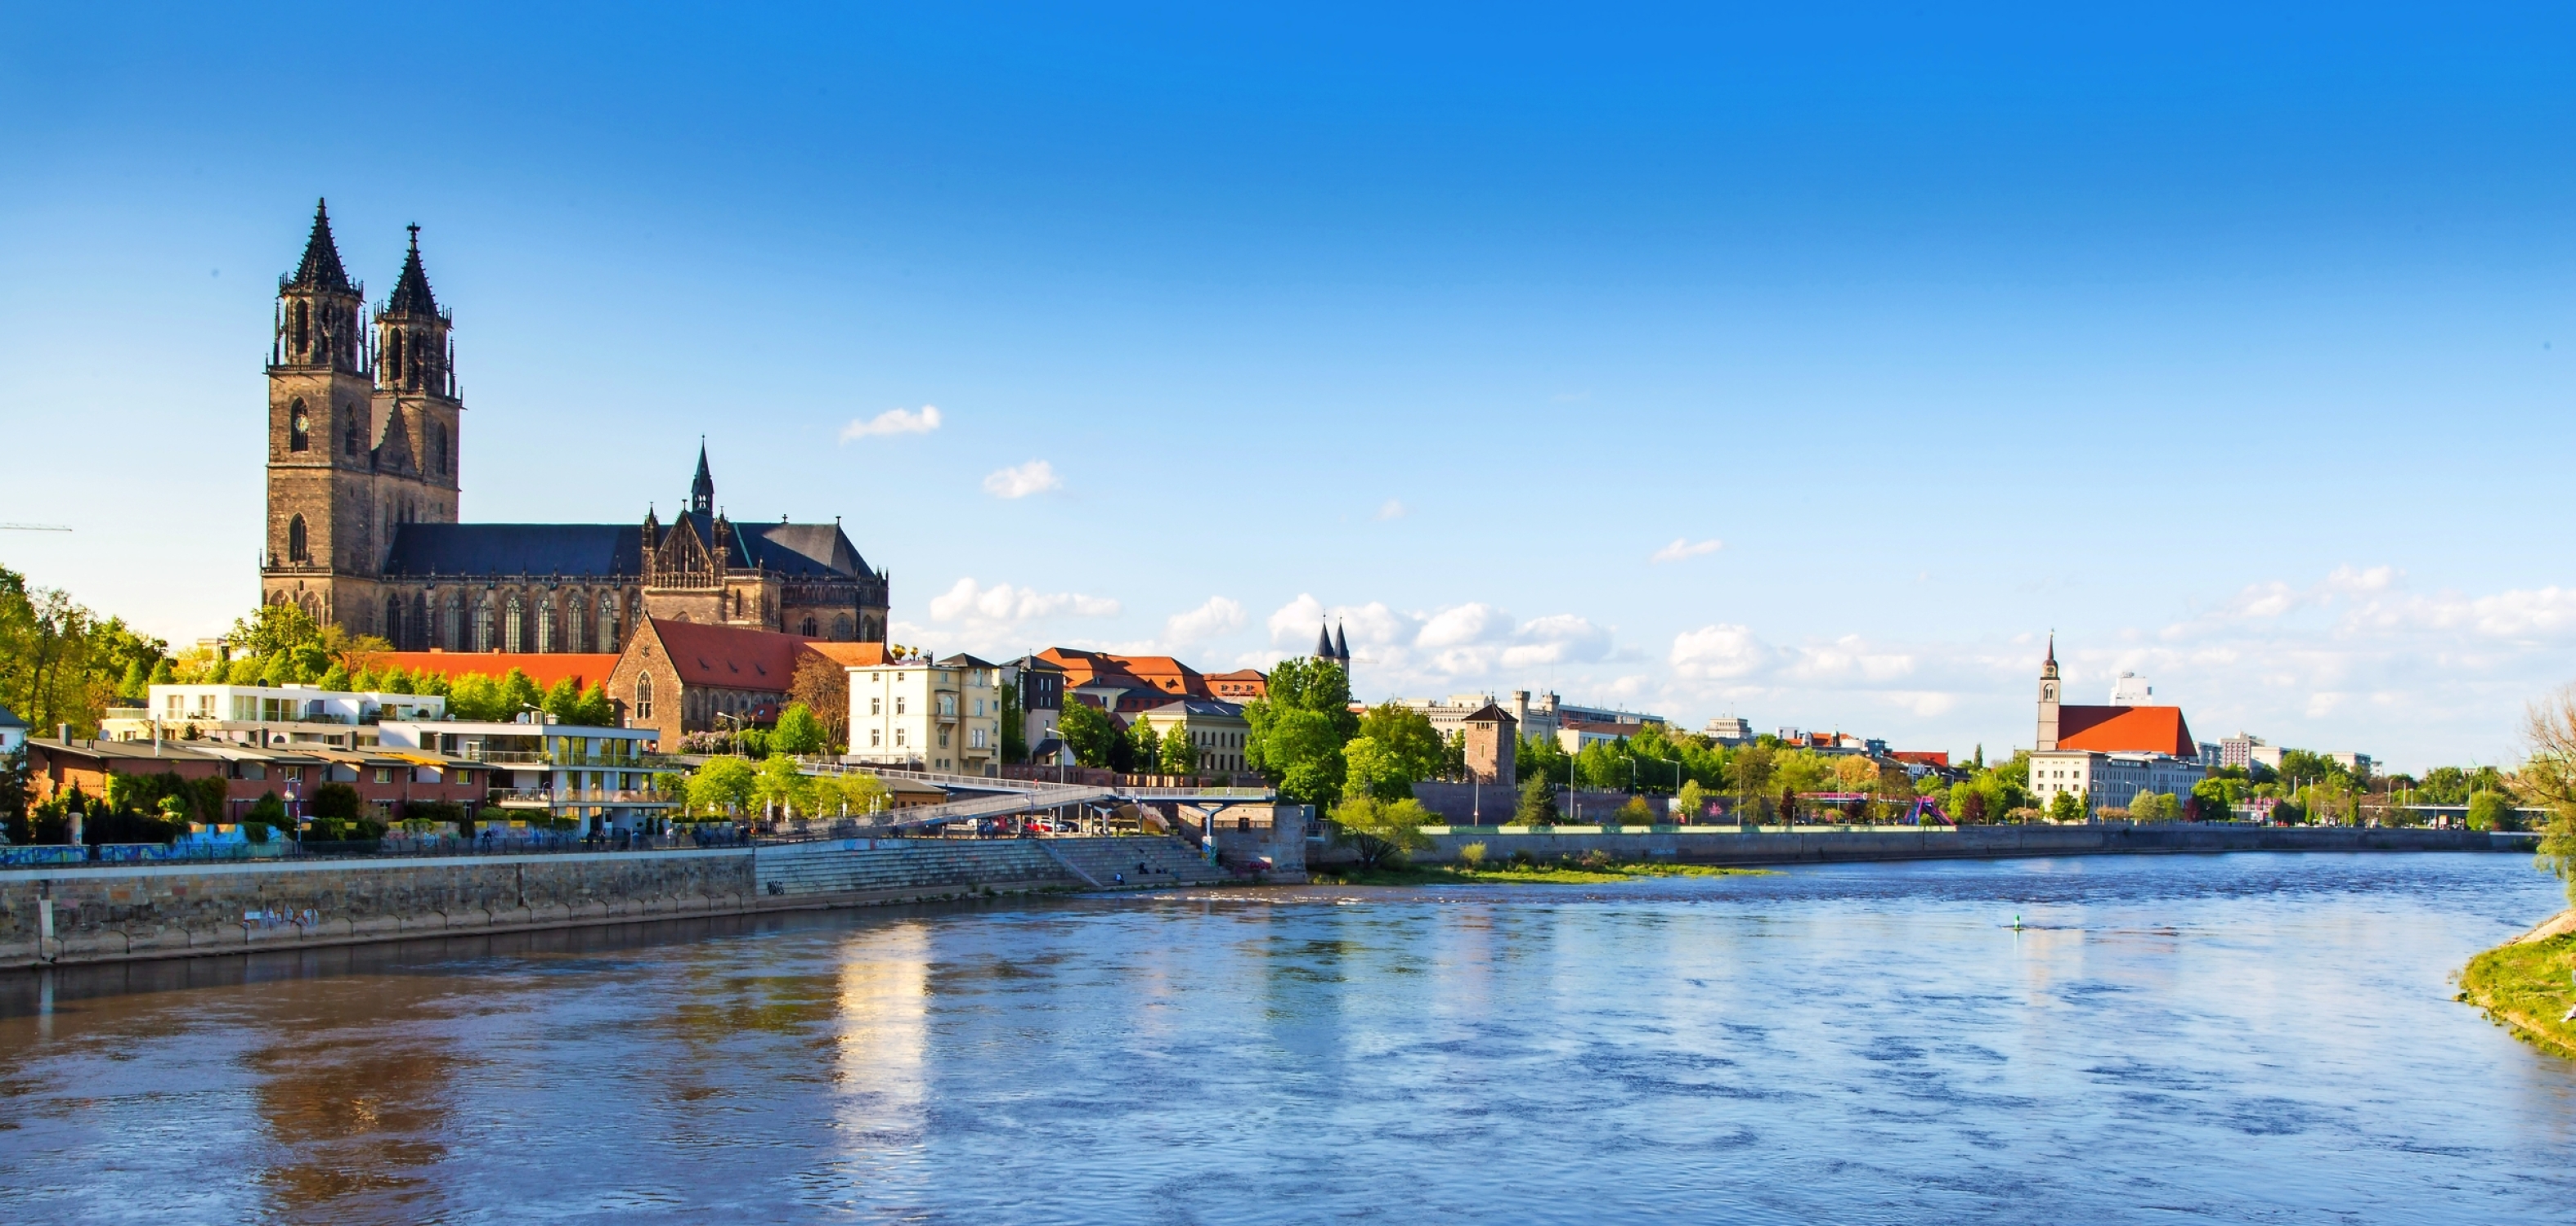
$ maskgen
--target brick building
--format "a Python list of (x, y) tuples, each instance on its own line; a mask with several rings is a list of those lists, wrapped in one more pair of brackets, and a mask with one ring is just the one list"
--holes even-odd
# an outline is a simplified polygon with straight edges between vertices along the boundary
[(676, 752), (682, 735), (693, 732), (726, 731), (773, 722), (792, 689), (799, 662), (813, 654), (804, 636), (678, 620), (647, 619), (636, 629), (608, 678), (608, 694), (621, 706), (627, 727), (657, 729), (662, 752)]

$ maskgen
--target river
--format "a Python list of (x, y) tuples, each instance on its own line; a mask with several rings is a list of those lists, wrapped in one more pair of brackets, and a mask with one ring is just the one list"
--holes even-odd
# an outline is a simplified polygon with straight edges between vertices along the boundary
[(815, 913), (0, 976), (0, 1220), (15, 1222), (1494, 1222), (2565, 1223), (2576, 1219), (2576, 1067), (2533, 1051), (2452, 998), (2447, 976), (2470, 955), (2555, 910), (2558, 891), (2520, 855), (2235, 855), (1808, 866), (1771, 875), (1576, 886), (1228, 891)]

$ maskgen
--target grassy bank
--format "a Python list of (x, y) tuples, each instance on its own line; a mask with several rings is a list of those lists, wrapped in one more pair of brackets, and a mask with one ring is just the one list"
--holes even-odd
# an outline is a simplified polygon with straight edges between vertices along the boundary
[(2571, 972), (2576, 972), (2576, 933), (2525, 944), (2506, 945), (2481, 953), (2471, 960), (2460, 976), (2460, 999), (2478, 1005), (2517, 1034), (2550, 1052), (2576, 1059), (2576, 1024), (2560, 1020), (2576, 1000), (2576, 985), (2571, 985)]
[(1409, 864), (1378, 869), (1355, 869), (1318, 873), (1314, 880), (1335, 884), (1412, 886), (1448, 884), (1598, 884), (1661, 877), (1713, 877), (1739, 875), (1767, 875), (1769, 870), (1650, 862), (1539, 863), (1523, 865), (1497, 864), (1477, 867)]

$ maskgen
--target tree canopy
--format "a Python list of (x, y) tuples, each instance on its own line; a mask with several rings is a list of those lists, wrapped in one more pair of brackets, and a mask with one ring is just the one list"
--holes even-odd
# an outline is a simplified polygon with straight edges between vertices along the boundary
[(1349, 710), (1348, 680), (1338, 665), (1319, 660), (1291, 659), (1276, 665), (1269, 679), (1267, 696), (1245, 705), (1244, 715), (1251, 728), (1246, 745), (1246, 760), (1277, 788), (1283, 799), (1330, 809), (1342, 795), (1346, 766), (1341, 749), (1358, 733), (1360, 718)]

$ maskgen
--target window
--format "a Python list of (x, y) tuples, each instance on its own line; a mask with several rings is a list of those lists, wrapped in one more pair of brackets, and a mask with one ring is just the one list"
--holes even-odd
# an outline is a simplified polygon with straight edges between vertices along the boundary
[(870, 742), (871, 747), (876, 747), (881, 744), (882, 730), (871, 729), (870, 734)]
[(895, 730), (894, 744), (899, 747), (906, 745), (906, 730), (899, 728)]
[(536, 650), (541, 653), (552, 653), (559, 650), (556, 631), (556, 604), (553, 594), (549, 592), (540, 598), (537, 607)]
[(299, 397), (290, 403), (288, 448), (292, 452), (307, 452), (310, 447), (310, 416), (304, 403)]
[(818, 621), (814, 617), (808, 616), (801, 621), (801, 634), (809, 638), (818, 637), (819, 633)]
[(635, 717), (639, 719), (650, 719), (652, 715), (654, 686), (650, 675), (638, 676), (634, 689), (634, 701)]
[(602, 652), (614, 652), (619, 650), (620, 637), (619, 632), (617, 598), (612, 594), (603, 594), (598, 605), (598, 623), (599, 633), (596, 650)]
[(346, 423), (343, 437), (345, 454), (353, 457), (360, 454), (362, 434), (360, 425), (355, 414), (345, 404), (341, 410), (341, 414)]
[(430, 426), (431, 448), (435, 474), (446, 475), (449, 469), (449, 437), (447, 429), (443, 423), (432, 422)]
[(304, 519), (300, 514), (292, 517), (288, 526), (287, 549), (289, 560), (293, 562), (304, 562), (309, 560), (309, 545), (307, 527)]
[(986, 748), (986, 730), (979, 727), (970, 731), (970, 746), (977, 749)]
[(388, 784), (392, 782), (392, 769), (385, 767), (375, 767), (373, 771), (373, 782), (377, 784)]
[(898, 715), (902, 715), (906, 713), (907, 701), (905, 697), (897, 696), (894, 700), (894, 714)]
[(565, 631), (565, 651), (579, 653), (586, 650), (584, 643), (586, 606), (585, 597), (576, 591), (567, 597), (564, 623)]
[(869, 713), (873, 716), (881, 714), (881, 710), (882, 698), (873, 696), (869, 700)]
[(524, 626), (524, 610), (520, 596), (514, 592), (507, 598), (502, 628), (505, 651), (515, 654), (523, 651)]
[(944, 748), (948, 747), (950, 742), (950, 733), (946, 728), (939, 729), (938, 738), (939, 747)]

